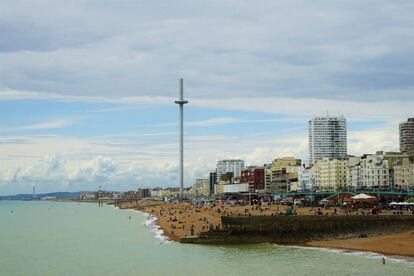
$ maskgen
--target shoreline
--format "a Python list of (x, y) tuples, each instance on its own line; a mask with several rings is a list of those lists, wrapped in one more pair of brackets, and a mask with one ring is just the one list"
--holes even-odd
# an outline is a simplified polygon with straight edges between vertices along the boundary
[(410, 255), (392, 254), (388, 252), (384, 251), (377, 251), (365, 250), (361, 249), (357, 250), (343, 247), (325, 246), (324, 246), (302, 245), (304, 246), (299, 246), (300, 248), (319, 249), (324, 249), (324, 250), (340, 252), (345, 253), (369, 253), (378, 255), (382, 255), (389, 258), (405, 260), (409, 262), (414, 264), (414, 255)]
[(305, 244), (303, 245), (286, 245), (286, 247), (293, 248), (303, 249), (308, 250), (319, 250), (339, 254), (352, 255), (372, 259), (376, 259), (380, 260), (383, 258), (390, 261), (390, 262), (397, 263), (403, 262), (410, 266), (414, 268), (414, 257), (410, 256), (390, 254), (384, 252), (380, 252), (364, 250), (355, 250), (344, 248), (331, 247), (313, 246)]
[(155, 216), (149, 213), (148, 213), (134, 209), (134, 211), (139, 213), (142, 214), (147, 217), (144, 223), (145, 227), (149, 229), (150, 229), (150, 231), (154, 233), (155, 237), (161, 241), (162, 242), (173, 242), (173, 241), (170, 237), (166, 235), (164, 229), (157, 223), (158, 219), (159, 218)]
[(331, 240), (311, 241), (305, 244), (304, 247), (333, 249), (350, 251), (378, 253), (387, 256), (396, 256), (409, 258), (411, 262), (414, 262), (414, 230), (409, 230), (398, 233), (379, 235), (372, 236), (365, 238), (361, 238), (339, 239)]
[[(194, 234), (196, 236), (201, 232), (208, 230), (208, 227), (215, 227), (221, 223), (221, 216), (227, 214), (231, 214), (244, 216), (247, 209), (254, 215), (269, 215), (275, 210), (284, 211), (285, 206), (264, 206), (258, 211), (255, 206), (199, 206), (187, 203), (179, 202), (168, 203), (153, 201), (141, 201), (138, 203), (130, 202), (119, 207), (122, 209), (132, 209), (155, 218), (152, 222), (157, 228), (162, 231), (162, 235), (167, 241), (178, 242), (181, 237), (190, 236), (188, 233), (191, 225), (195, 229)], [(398, 233), (374, 235), (364, 238), (336, 239), (328, 240), (315, 240), (299, 245), (306, 248), (334, 250), (340, 250), (354, 252), (372, 253), (381, 254), (385, 256), (401, 258), (410, 262), (414, 262), (414, 228), (410, 230)], [(297, 209), (302, 214), (309, 213), (309, 209)], [(218, 208), (221, 212), (217, 213)], [(295, 247), (295, 244), (290, 245)]]

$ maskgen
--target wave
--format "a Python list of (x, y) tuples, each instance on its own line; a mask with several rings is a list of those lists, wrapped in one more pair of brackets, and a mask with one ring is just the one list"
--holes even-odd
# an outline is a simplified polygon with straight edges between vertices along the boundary
[(359, 251), (344, 249), (318, 247), (296, 246), (288, 246), (286, 247), (294, 248), (312, 250), (316, 250), (335, 253), (340, 254), (350, 255), (362, 257), (375, 260), (382, 260), (383, 257), (387, 262), (393, 263), (397, 263), (401, 264), (402, 263), (414, 268), (414, 258), (404, 256), (392, 255), (382, 255), (384, 254), (368, 251)]
[[(150, 231), (154, 233), (155, 237), (164, 243), (171, 243), (172, 241), (168, 239), (168, 237), (164, 235), (164, 232), (156, 222), (158, 219), (157, 217), (145, 212), (137, 210), (135, 210), (127, 209), (134, 212), (137, 212), (147, 217), (144, 223), (145, 227), (149, 229)], [(121, 210), (118, 206), (110, 205), (114, 208)]]
[(154, 233), (156, 238), (163, 242), (167, 243), (171, 242), (173, 242), (169, 240), (167, 236), (164, 235), (164, 232), (156, 222), (157, 222), (158, 218), (148, 213), (136, 210), (135, 211), (140, 213), (146, 216), (146, 219), (144, 223), (145, 227), (149, 229), (150, 231)]

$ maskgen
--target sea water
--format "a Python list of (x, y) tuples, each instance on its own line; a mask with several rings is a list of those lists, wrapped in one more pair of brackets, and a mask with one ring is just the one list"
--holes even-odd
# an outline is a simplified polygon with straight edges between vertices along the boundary
[(400, 259), (388, 258), (385, 266), (381, 264), (382, 255), (375, 254), (289, 247), (268, 244), (241, 246), (216, 246), (188, 245), (165, 241), (160, 230), (154, 223), (156, 218), (131, 210), (121, 210), (108, 206), (100, 207), (96, 204), (88, 203), (62, 203), (46, 201), (21, 202), (17, 201), (0, 201), (0, 275), (250, 275), (254, 274), (271, 275), (414, 275), (414, 263)]

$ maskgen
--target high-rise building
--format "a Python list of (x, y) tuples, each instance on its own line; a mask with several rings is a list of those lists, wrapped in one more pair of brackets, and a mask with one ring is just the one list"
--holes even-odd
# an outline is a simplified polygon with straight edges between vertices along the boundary
[(347, 155), (347, 125), (346, 120), (343, 116), (339, 117), (317, 117), (309, 121), (309, 161), (313, 165), (316, 161), (326, 157), (336, 159), (346, 159)]
[(243, 160), (221, 160), (217, 162), (217, 170), (216, 168), (217, 175), (217, 179), (220, 179), (221, 175), (225, 174), (229, 172), (233, 173), (233, 177), (235, 178), (239, 178), (241, 176), (241, 172), (245, 169), (245, 164)]
[(414, 118), (410, 118), (405, 122), (400, 123), (399, 128), (400, 151), (404, 153), (413, 154), (414, 154)]

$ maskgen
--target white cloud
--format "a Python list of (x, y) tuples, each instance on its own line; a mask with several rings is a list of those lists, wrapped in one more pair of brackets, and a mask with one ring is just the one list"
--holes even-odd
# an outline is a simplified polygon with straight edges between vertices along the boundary
[[(80, 96), (95, 98), (120, 98), (133, 96), (174, 98), (177, 94), (177, 81), (180, 76), (186, 78), (186, 94), (191, 98), (215, 99), (241, 97), (310, 98), (341, 99), (353, 101), (387, 101), (395, 98), (401, 100), (411, 95), (414, 85), (412, 78), (413, 63), (412, 59), (414, 40), (411, 27), (414, 10), (413, 4), (409, 2), (371, 1), (349, 1), (342, 3), (327, 1), (306, 2), (262, 1), (260, 5), (247, 1), (226, 1), (157, 3), (137, 1), (124, 1), (123, 5), (115, 5), (78, 1), (70, 3), (54, 0), (35, 4), (6, 1), (0, 14), (2, 19), (1, 28), (6, 38), (0, 45), (2, 64), (0, 78), (0, 86), (14, 90), (45, 91), (67, 97)], [(48, 17), (41, 16), (44, 10), (48, 11)]]
[[(35, 4), (6, 0), (0, 12), (0, 28), (7, 39), (0, 40), (0, 100), (43, 100), (118, 104), (113, 108), (104, 108), (88, 114), (92, 116), (138, 105), (172, 105), (178, 94), (178, 78), (185, 78), (185, 95), (191, 107), (256, 112), (284, 115), (286, 120), (303, 121), (326, 112), (335, 115), (344, 114), (349, 120), (372, 119), (385, 121), (384, 125), (371, 130), (349, 132), (349, 154), (360, 154), (382, 149), (396, 150), (398, 122), (412, 116), (414, 87), (413, 76), (414, 35), (412, 31), (414, 4), (410, 2), (358, 1), (261, 1), (260, 5), (251, 1), (213, 1), (169, 2), (123, 1), (122, 5), (98, 2), (45, 0)], [(16, 136), (0, 137), (0, 177), (8, 183), (28, 181), (45, 182), (51, 191), (57, 185), (72, 185), (78, 181), (94, 187), (101, 181), (116, 187), (128, 187), (153, 184), (170, 185), (176, 183), (176, 141), (168, 136), (174, 132), (158, 131), (152, 133), (112, 134), (86, 138), (51, 136)], [(307, 133), (303, 128), (265, 133), (192, 135), (186, 137), (187, 185), (193, 178), (203, 176), (214, 166), (217, 159), (230, 157), (243, 158), (250, 164), (269, 163), (273, 158), (286, 155), (307, 158)], [(215, 117), (185, 123), (191, 127), (211, 127), (230, 124), (277, 123), (279, 119), (251, 120), (219, 115)], [(68, 118), (17, 126), (14, 130), (44, 130), (66, 127), (78, 121)], [(0, 131), (9, 131), (14, 129), (2, 127)], [(166, 138), (155, 141), (160, 135)]]
[[(89, 190), (101, 186), (109, 190), (124, 190), (155, 186), (176, 186), (178, 173), (177, 158), (177, 144), (166, 141), (158, 143), (137, 146), (132, 143), (126, 143), (107, 145), (109, 141), (113, 142), (120, 138), (108, 137), (102, 137), (97, 140), (52, 136), (27, 138), (15, 137), (9, 139), (7, 144), (0, 143), (0, 151), (5, 153), (4, 158), (0, 159), (0, 182), (2, 186), (2, 193), (26, 190), (33, 185), (44, 191), (67, 190)], [(185, 177), (186, 185), (191, 185), (196, 178), (208, 177), (208, 173), (215, 168), (217, 160), (229, 158), (239, 158), (245, 160), (247, 165), (262, 165), (269, 162), (278, 157), (291, 156), (306, 160), (308, 147), (306, 130), (282, 133), (264, 134), (257, 133), (242, 135), (214, 135), (190, 136), (186, 138), (185, 159)], [(374, 152), (378, 150), (397, 150), (398, 140), (396, 125), (392, 124), (381, 127), (364, 130), (348, 131), (348, 153), (355, 155)], [(136, 140), (137, 136), (128, 136), (121, 138)], [(33, 154), (29, 156), (23, 154), (29, 152)]]
[(34, 123), (26, 125), (21, 126), (9, 127), (0, 127), (0, 132), (11, 132), (27, 130), (43, 130), (52, 129), (63, 128), (74, 124), (79, 120), (71, 119), (61, 119), (59, 120), (58, 120), (43, 122)]

